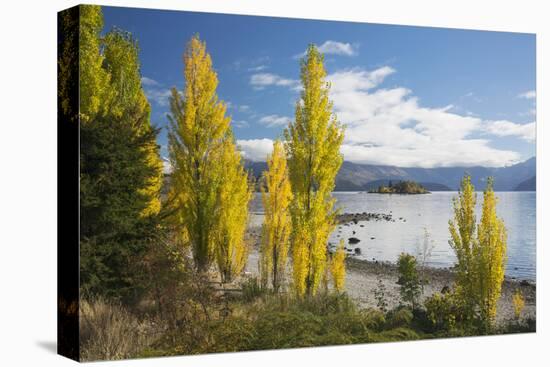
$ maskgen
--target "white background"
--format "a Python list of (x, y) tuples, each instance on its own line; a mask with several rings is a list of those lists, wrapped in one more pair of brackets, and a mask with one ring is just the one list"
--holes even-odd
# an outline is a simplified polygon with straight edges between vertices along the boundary
[[(4, 0), (1, 4), (0, 17), (0, 250), (0, 366), (35, 366), (70, 365), (75, 363), (55, 354), (56, 330), (56, 27), (56, 12), (78, 3), (60, 0), (40, 1)], [(325, 1), (274, 0), (268, 1), (197, 0), (129, 1), (104, 1), (103, 5), (116, 5), (324, 19), (537, 33), (537, 188), (537, 318), (538, 330), (536, 335), (501, 336), (354, 346), (316, 348), (270, 352), (253, 352), (101, 363), (106, 366), (245, 366), (294, 365), (314, 366), (347, 364), (353, 366), (393, 365), (454, 366), (478, 365), (495, 366), (535, 366), (549, 361), (548, 280), (549, 252), (546, 248), (549, 236), (548, 208), (548, 149), (543, 150), (543, 141), (549, 141), (549, 129), (544, 126), (549, 109), (550, 21), (544, 0), (488, 1), (453, 0), (353, 1), (349, 0)]]

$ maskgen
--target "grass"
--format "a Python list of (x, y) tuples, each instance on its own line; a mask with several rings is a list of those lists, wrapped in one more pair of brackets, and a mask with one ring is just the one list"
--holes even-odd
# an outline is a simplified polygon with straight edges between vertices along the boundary
[(116, 302), (108, 302), (100, 298), (91, 300), (83, 300), (80, 304), (80, 328), (81, 360), (86, 361), (123, 359), (135, 357), (143, 350), (148, 347), (150, 342), (158, 332), (157, 323), (151, 319), (141, 319)]

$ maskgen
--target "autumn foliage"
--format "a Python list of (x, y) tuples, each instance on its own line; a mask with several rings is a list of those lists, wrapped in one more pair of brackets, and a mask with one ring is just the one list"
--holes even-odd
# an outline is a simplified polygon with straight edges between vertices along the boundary
[(497, 217), (496, 208), (497, 201), (493, 188), (493, 181), (490, 177), (483, 195), (482, 214), (481, 221), (477, 224), (475, 215), (476, 193), (469, 176), (465, 175), (462, 181), (458, 197), (454, 201), (454, 220), (449, 222), (451, 238), (449, 242), (457, 257), (457, 267), (456, 290), (458, 298), (462, 305), (464, 317), (470, 321), (478, 321), (482, 327), (488, 328), (493, 325), (496, 315), (497, 302), (500, 297), (506, 260), (506, 247), (507, 237), (504, 222)]
[(323, 57), (314, 45), (310, 45), (305, 56), (301, 62), (301, 80), (303, 88), (300, 99), (295, 104), (295, 120), (285, 131), (286, 147), (290, 179), (293, 195), (290, 207), (292, 222), (292, 232), (291, 237), (293, 272), (293, 286), (297, 295), (316, 294), (327, 267), (327, 249), (328, 237), (335, 227), (335, 219), (337, 212), (334, 207), (335, 201), (331, 195), (335, 182), (335, 178), (343, 160), (339, 150), (344, 136), (343, 129), (332, 111), (332, 104), (329, 100), (330, 85), (325, 81), (326, 73), (323, 63)]
[(289, 245), (289, 239), (291, 228), (291, 219), (288, 209), (292, 194), (289, 179), (285, 152), (283, 143), (277, 140), (273, 146), (273, 151), (267, 160), (268, 170), (264, 173), (265, 185), (261, 187), (265, 216), (264, 223), (262, 227), (260, 270), (263, 286), (266, 287), (268, 283), (271, 283), (273, 290), (278, 291), (285, 280), (286, 269), (288, 257)]
[(175, 217), (181, 229), (182, 239), (191, 247), (195, 266), (200, 271), (206, 271), (215, 260), (223, 281), (229, 281), (242, 270), (246, 261), (247, 249), (243, 239), (248, 213), (247, 206), (251, 196), (246, 173), (243, 168), (241, 158), (233, 140), (230, 125), (230, 118), (226, 116), (226, 105), (218, 99), (216, 92), (218, 81), (210, 56), (206, 51), (206, 44), (195, 35), (188, 44), (184, 56), (185, 90), (181, 94), (175, 88), (172, 90), (169, 141), (170, 158), (173, 169), (170, 195), (175, 207)]

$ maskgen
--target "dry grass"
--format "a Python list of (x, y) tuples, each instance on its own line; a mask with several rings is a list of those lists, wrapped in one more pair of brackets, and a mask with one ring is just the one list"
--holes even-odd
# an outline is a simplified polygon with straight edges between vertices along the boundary
[(102, 299), (82, 300), (80, 307), (80, 334), (81, 356), (82, 361), (107, 360), (134, 358), (152, 342), (156, 339), (159, 329), (158, 323), (151, 321), (143, 321), (119, 304), (111, 302), (107, 302)]

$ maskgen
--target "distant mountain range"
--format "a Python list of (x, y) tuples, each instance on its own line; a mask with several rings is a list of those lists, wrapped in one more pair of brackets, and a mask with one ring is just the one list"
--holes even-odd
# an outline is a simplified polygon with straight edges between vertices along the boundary
[[(451, 167), (429, 168), (413, 168), (390, 166), (359, 164), (345, 161), (337, 175), (335, 191), (367, 191), (383, 184), (387, 185), (389, 180), (395, 181), (410, 180), (420, 183), (429, 191), (439, 191), (458, 190), (461, 179), (466, 172), (471, 175), (473, 183), (477, 190), (482, 190), (486, 184), (487, 177), (493, 176), (495, 180), (494, 185), (496, 191), (534, 191), (536, 187), (536, 158), (533, 157), (523, 162), (511, 166), (495, 168), (489, 167)], [(246, 161), (245, 166), (252, 171), (257, 179), (267, 168), (266, 162), (258, 162)]]
[(534, 176), (520, 183), (515, 187), (515, 191), (536, 191), (536, 176)]

